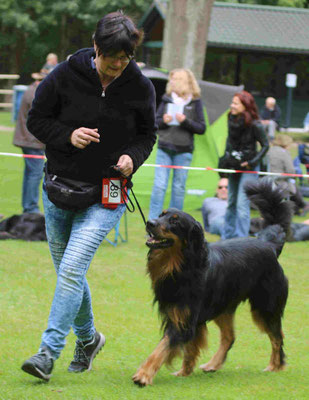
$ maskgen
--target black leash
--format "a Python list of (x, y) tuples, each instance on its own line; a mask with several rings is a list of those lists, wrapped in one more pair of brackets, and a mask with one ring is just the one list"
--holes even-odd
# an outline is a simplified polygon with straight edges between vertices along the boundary
[[(133, 188), (133, 184), (130, 177), (120, 172), (120, 171), (119, 167), (115, 165), (116, 166), (112, 166), (114, 169), (121, 173), (122, 176), (127, 180), (125, 187), (131, 191), (135, 201), (145, 225), (146, 227), (146, 220), (144, 214), (138, 201), (134, 193)], [(121, 183), (121, 187), (118, 187), (118, 186), (114, 184), (118, 189), (120, 189), (122, 199), (128, 211), (132, 213), (135, 211), (135, 206), (128, 194), (127, 192), (126, 196), (132, 207), (131, 209), (128, 205), (129, 204), (125, 201), (125, 197), (123, 194), (124, 187), (122, 185), (122, 181)]]

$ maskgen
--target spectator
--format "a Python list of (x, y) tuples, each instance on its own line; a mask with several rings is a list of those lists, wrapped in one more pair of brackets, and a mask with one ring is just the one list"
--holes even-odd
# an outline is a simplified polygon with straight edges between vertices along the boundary
[(307, 174), (309, 171), (309, 144), (307, 143), (302, 143), (298, 145), (298, 155), (300, 162), (301, 163), (305, 165), (307, 170)]
[[(150, 154), (155, 142), (155, 90), (150, 80), (143, 75), (133, 59), (135, 50), (142, 40), (143, 34), (137, 29), (132, 20), (121, 12), (115, 12), (106, 15), (98, 21), (94, 37), (94, 47), (79, 50), (50, 73), (38, 88), (28, 119), (28, 128), (35, 136), (46, 144), (47, 167), (45, 176), (60, 177), (77, 184), (81, 182), (102, 191), (102, 178), (109, 179), (122, 174), (131, 177)], [(22, 370), (46, 381), (50, 379), (54, 365), (65, 345), (66, 338), (72, 328), (77, 338), (74, 356), (68, 370), (75, 373), (91, 369), (93, 360), (105, 343), (105, 336), (96, 330), (91, 302), (91, 296), (86, 275), (96, 251), (105, 237), (118, 223), (125, 210), (125, 204), (101, 204), (99, 190), (96, 197), (91, 197), (90, 205), (78, 210), (70, 208), (71, 204), (67, 202), (64, 208), (55, 205), (50, 199), (52, 192), (48, 192), (46, 181), (43, 187), (43, 201), (45, 213), (47, 238), (57, 276), (57, 283), (46, 330), (44, 331), (38, 353), (23, 363)]]
[[(159, 136), (156, 164), (162, 165), (185, 166), (190, 166), (192, 159), (192, 154), (194, 147), (194, 134), (204, 134), (206, 128), (204, 118), (203, 105), (201, 99), (201, 90), (192, 72), (188, 69), (174, 69), (170, 72), (165, 95), (163, 96), (157, 112), (157, 121), (159, 128), (158, 136)], [(156, 168), (153, 188), (151, 197), (149, 218), (152, 219), (158, 217), (162, 210), (170, 173), (171, 169), (167, 168)], [(170, 203), (170, 207), (176, 208), (182, 210), (183, 206), (188, 169), (173, 169), (172, 191)]]
[[(23, 95), (20, 108), (18, 114), (13, 141), (14, 145), (21, 148), (24, 155), (44, 156), (45, 145), (33, 136), (26, 127), (27, 117), (38, 86), (46, 75), (46, 74), (41, 71), (40, 73), (33, 73), (31, 77), (35, 80), (28, 88)], [(23, 177), (22, 196), (22, 203), (23, 213), (39, 213), (39, 189), (41, 180), (43, 175), (44, 159), (34, 158), (24, 158), (25, 165)]]
[(221, 236), (223, 231), (225, 213), (227, 208), (228, 202), (228, 178), (221, 178), (218, 183), (216, 191), (216, 195), (205, 199), (202, 206), (202, 212), (205, 231)]
[(58, 57), (57, 55), (53, 53), (49, 53), (46, 58), (46, 62), (42, 68), (42, 70), (44, 73), (48, 73), (50, 72), (57, 66), (58, 62)]
[[(263, 127), (259, 120), (257, 107), (252, 95), (246, 91), (242, 91), (234, 95), (230, 108), (230, 112), (228, 116), (228, 135), (226, 145), (225, 154), (220, 160), (219, 166), (223, 168), (229, 168), (247, 171), (258, 170), (260, 162), (268, 150), (269, 146), (267, 138)], [(250, 173), (237, 173), (235, 174), (230, 174), (228, 180), (228, 187), (229, 193), (227, 210), (225, 216), (225, 222), (222, 236), (222, 240), (235, 237), (247, 237), (249, 233), (250, 221), (250, 202), (247, 197), (244, 190), (244, 184), (248, 181), (257, 179), (258, 175)], [(261, 149), (257, 152), (257, 142), (261, 145)]]
[(280, 107), (276, 104), (276, 99), (272, 97), (268, 97), (265, 101), (265, 104), (261, 110), (260, 117), (261, 117), (261, 121), (268, 135), (269, 140), (272, 141), (275, 137), (275, 132), (279, 129), (281, 116), (281, 111)]
[[(278, 134), (274, 140), (268, 154), (269, 169), (271, 173), (272, 172), (295, 174), (295, 169), (291, 155), (288, 149), (293, 141), (291, 137), (287, 135), (283, 134)], [(305, 215), (309, 210), (309, 205), (304, 200), (295, 182), (295, 178), (291, 178), (282, 176), (279, 176), (275, 178), (276, 183), (280, 185), (286, 192), (286, 196), (295, 203), (295, 210), (296, 214), (300, 214), (300, 210), (302, 210), (302, 215)]]

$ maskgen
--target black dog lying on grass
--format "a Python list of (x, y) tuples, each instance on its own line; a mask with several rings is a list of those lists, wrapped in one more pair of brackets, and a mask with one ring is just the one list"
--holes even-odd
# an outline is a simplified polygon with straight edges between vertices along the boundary
[(45, 222), (45, 218), (43, 214), (39, 213), (24, 213), (20, 215), (14, 215), (1, 221), (0, 224), (0, 240), (11, 239), (18, 239), (28, 241), (46, 241)]
[(154, 351), (141, 366), (133, 377), (134, 383), (143, 386), (151, 384), (156, 373), (164, 363), (170, 364), (175, 356), (183, 354), (183, 361), (181, 369), (173, 375), (186, 376), (192, 373), (201, 349), (207, 346), (207, 333), (206, 322), (213, 320), (221, 331), (221, 341), (218, 351), (209, 362), (200, 366), (203, 371), (212, 372), (221, 368), (235, 339), (233, 323), (235, 311), (240, 303), (248, 299), (251, 305), (251, 312), (254, 321), (262, 331), (268, 334), (272, 347), (272, 351), (267, 371), (279, 371), (284, 368), (285, 360), (281, 322), (288, 295), (288, 282), (277, 259), (283, 247), (292, 215), (291, 203), (284, 201), (282, 192), (267, 178), (247, 185), (246, 192), (248, 196), (258, 207), (267, 225), (259, 234), (259, 238), (241, 238), (209, 243), (205, 241), (202, 227), (192, 216), (175, 209), (168, 209), (161, 214), (158, 219), (148, 221), (146, 229), (150, 236), (146, 244), (150, 248), (147, 267), (154, 293), (154, 301), (158, 303), (164, 334), (162, 339)]

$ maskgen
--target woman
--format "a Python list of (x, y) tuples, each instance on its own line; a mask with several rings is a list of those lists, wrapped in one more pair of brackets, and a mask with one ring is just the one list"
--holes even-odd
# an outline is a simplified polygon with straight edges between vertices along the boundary
[[(252, 95), (246, 91), (242, 91), (234, 95), (230, 108), (230, 112), (228, 118), (228, 135), (224, 158), (224, 163), (221, 164), (222, 167), (247, 171), (258, 170), (260, 160), (264, 157), (269, 147), (268, 141), (263, 126), (259, 120), (257, 107)], [(229, 174), (228, 194), (229, 193), (227, 210), (225, 216), (225, 222), (222, 237), (220, 238), (225, 239), (236, 237), (245, 237), (249, 235), (250, 221), (250, 203), (244, 191), (244, 183), (251, 180), (257, 179), (257, 174), (243, 173)], [(257, 152), (257, 143), (261, 145), (261, 149)]]
[[(133, 59), (135, 49), (142, 41), (142, 34), (135, 26), (131, 19), (119, 12), (106, 15), (98, 22), (94, 36), (94, 48), (79, 50), (66, 61), (58, 65), (44, 80), (38, 88), (28, 120), (28, 128), (39, 140), (46, 144), (46, 154), (48, 162), (48, 174), (96, 185), (102, 185), (102, 179), (117, 176), (117, 171), (124, 175), (131, 176), (149, 155), (155, 142), (155, 92), (152, 84), (141, 72)], [(44, 184), (43, 196), (48, 242), (57, 274), (57, 284), (48, 322), (48, 326), (43, 334), (39, 352), (24, 363), (22, 369), (28, 373), (45, 380), (49, 380), (55, 362), (65, 345), (65, 339), (72, 327), (77, 339), (74, 358), (69, 367), (70, 372), (80, 372), (91, 369), (93, 359), (105, 343), (104, 335), (96, 331), (93, 319), (90, 291), (85, 277), (94, 254), (104, 238), (119, 221), (125, 209), (125, 204), (110, 207), (99, 202), (79, 211), (61, 209), (50, 201)], [(113, 169), (116, 164), (117, 170)]]
[[(156, 164), (163, 165), (186, 166), (190, 166), (192, 159), (192, 154), (194, 147), (194, 134), (204, 134), (206, 128), (205, 123), (202, 102), (200, 98), (201, 91), (193, 74), (189, 69), (175, 69), (170, 72), (165, 95), (163, 97), (158, 109), (156, 118), (159, 128), (159, 139), (156, 160)], [(149, 219), (158, 218), (162, 210), (170, 172), (170, 168), (156, 168), (155, 175), (154, 184), (151, 197)], [(172, 191), (170, 207), (176, 208), (182, 210), (183, 206), (186, 182), (188, 170), (184, 169), (173, 169)]]

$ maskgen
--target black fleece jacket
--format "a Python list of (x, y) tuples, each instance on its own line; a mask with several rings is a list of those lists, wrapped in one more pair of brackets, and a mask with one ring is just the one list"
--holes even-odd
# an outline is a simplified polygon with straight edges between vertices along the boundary
[[(87, 182), (99, 183), (102, 177), (114, 176), (115, 172), (109, 166), (115, 165), (122, 154), (127, 154), (132, 158), (134, 166), (133, 174), (148, 157), (156, 140), (155, 105), (155, 91), (151, 81), (142, 74), (139, 68), (132, 59), (121, 75), (110, 84), (105, 91), (105, 97), (102, 96), (102, 87), (96, 70), (91, 66), (91, 57), (95, 57), (94, 49), (81, 49), (64, 62), (60, 64), (42, 81), (37, 90), (28, 118), (27, 126), (30, 132), (42, 142), (46, 144), (46, 154), (48, 161), (49, 171), (57, 175)], [(80, 127), (97, 128), (100, 135), (100, 143), (90, 143), (85, 149), (79, 149), (73, 146), (70, 141), (71, 132)]]
[[(260, 121), (254, 120), (249, 126), (245, 126), (244, 128), (239, 130), (239, 136), (236, 140), (232, 138), (231, 131), (231, 116), (229, 116), (229, 120), (228, 125), (229, 131), (226, 143), (225, 153), (228, 154), (232, 153), (232, 151), (243, 152), (243, 158), (240, 162), (247, 161), (250, 167), (255, 167), (261, 160), (265, 155), (269, 149), (269, 145), (267, 137), (264, 129)], [(257, 149), (257, 142), (260, 146), (259, 152)], [(243, 168), (237, 167), (239, 169)]]

